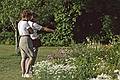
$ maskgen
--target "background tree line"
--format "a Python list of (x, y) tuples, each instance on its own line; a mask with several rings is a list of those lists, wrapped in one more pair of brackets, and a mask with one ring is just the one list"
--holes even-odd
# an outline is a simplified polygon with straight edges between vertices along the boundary
[(0, 28), (0, 43), (3, 44), (15, 44), (15, 34), (18, 35), (16, 32), (16, 24), (20, 19), (20, 12), (24, 9), (30, 9), (35, 12), (37, 13), (38, 17), (39, 24), (44, 25), (49, 25), (53, 26), (50, 28), (56, 28), (56, 32), (54, 33), (48, 33), (50, 34), (44, 33), (40, 34), (41, 41), (44, 47), (45, 46), (69, 46), (69, 44), (73, 41), (77, 43), (81, 43), (85, 41), (87, 41), (86, 37), (92, 40), (106, 44), (110, 43), (114, 37), (115, 38), (116, 38), (115, 35), (119, 35), (120, 33), (120, 4), (119, 6), (120, 1), (118, 0), (56, 0), (11, 0), (1, 0), (0, 3)]

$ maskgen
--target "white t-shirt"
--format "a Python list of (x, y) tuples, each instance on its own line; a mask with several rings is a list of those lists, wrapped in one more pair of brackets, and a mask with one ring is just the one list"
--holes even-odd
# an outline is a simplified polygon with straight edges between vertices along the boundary
[(19, 35), (21, 36), (24, 35), (30, 35), (28, 30), (26, 30), (30, 28), (30, 27), (27, 21), (21, 21), (23, 20), (19, 21), (18, 26)]
[(32, 34), (30, 34), (31, 38), (34, 39), (38, 38), (39, 36), (37, 33), (38, 30), (41, 30), (42, 26), (38, 24), (31, 21), (28, 21), (28, 23), (33, 30), (35, 32)]

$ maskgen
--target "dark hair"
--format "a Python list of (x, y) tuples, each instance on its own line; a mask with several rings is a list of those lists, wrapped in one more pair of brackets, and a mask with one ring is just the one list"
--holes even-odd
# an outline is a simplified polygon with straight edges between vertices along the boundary
[(38, 17), (38, 14), (33, 11), (31, 11), (31, 13), (34, 18)]
[(32, 15), (31, 11), (26, 9), (27, 10), (23, 10), (21, 14), (22, 19), (23, 18), (27, 18)]

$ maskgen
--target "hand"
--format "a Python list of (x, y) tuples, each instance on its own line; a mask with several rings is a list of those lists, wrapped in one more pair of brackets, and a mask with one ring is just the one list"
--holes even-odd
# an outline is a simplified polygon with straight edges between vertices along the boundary
[(55, 30), (51, 29), (51, 32), (55, 32)]

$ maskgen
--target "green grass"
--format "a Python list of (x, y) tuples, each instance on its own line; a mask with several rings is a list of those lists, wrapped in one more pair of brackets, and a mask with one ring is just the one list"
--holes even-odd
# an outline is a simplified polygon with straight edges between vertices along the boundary
[[(30, 79), (23, 79), (21, 76), (20, 61), (21, 57), (16, 55), (15, 52), (15, 46), (11, 45), (13, 46), (9, 45), (0, 45), (0, 80), (32, 80)], [(51, 47), (41, 47), (40, 49), (39, 47), (38, 58), (37, 56), (37, 61), (40, 61), (46, 59), (46, 56), (51, 53), (54, 53), (55, 52), (57, 48)]]

